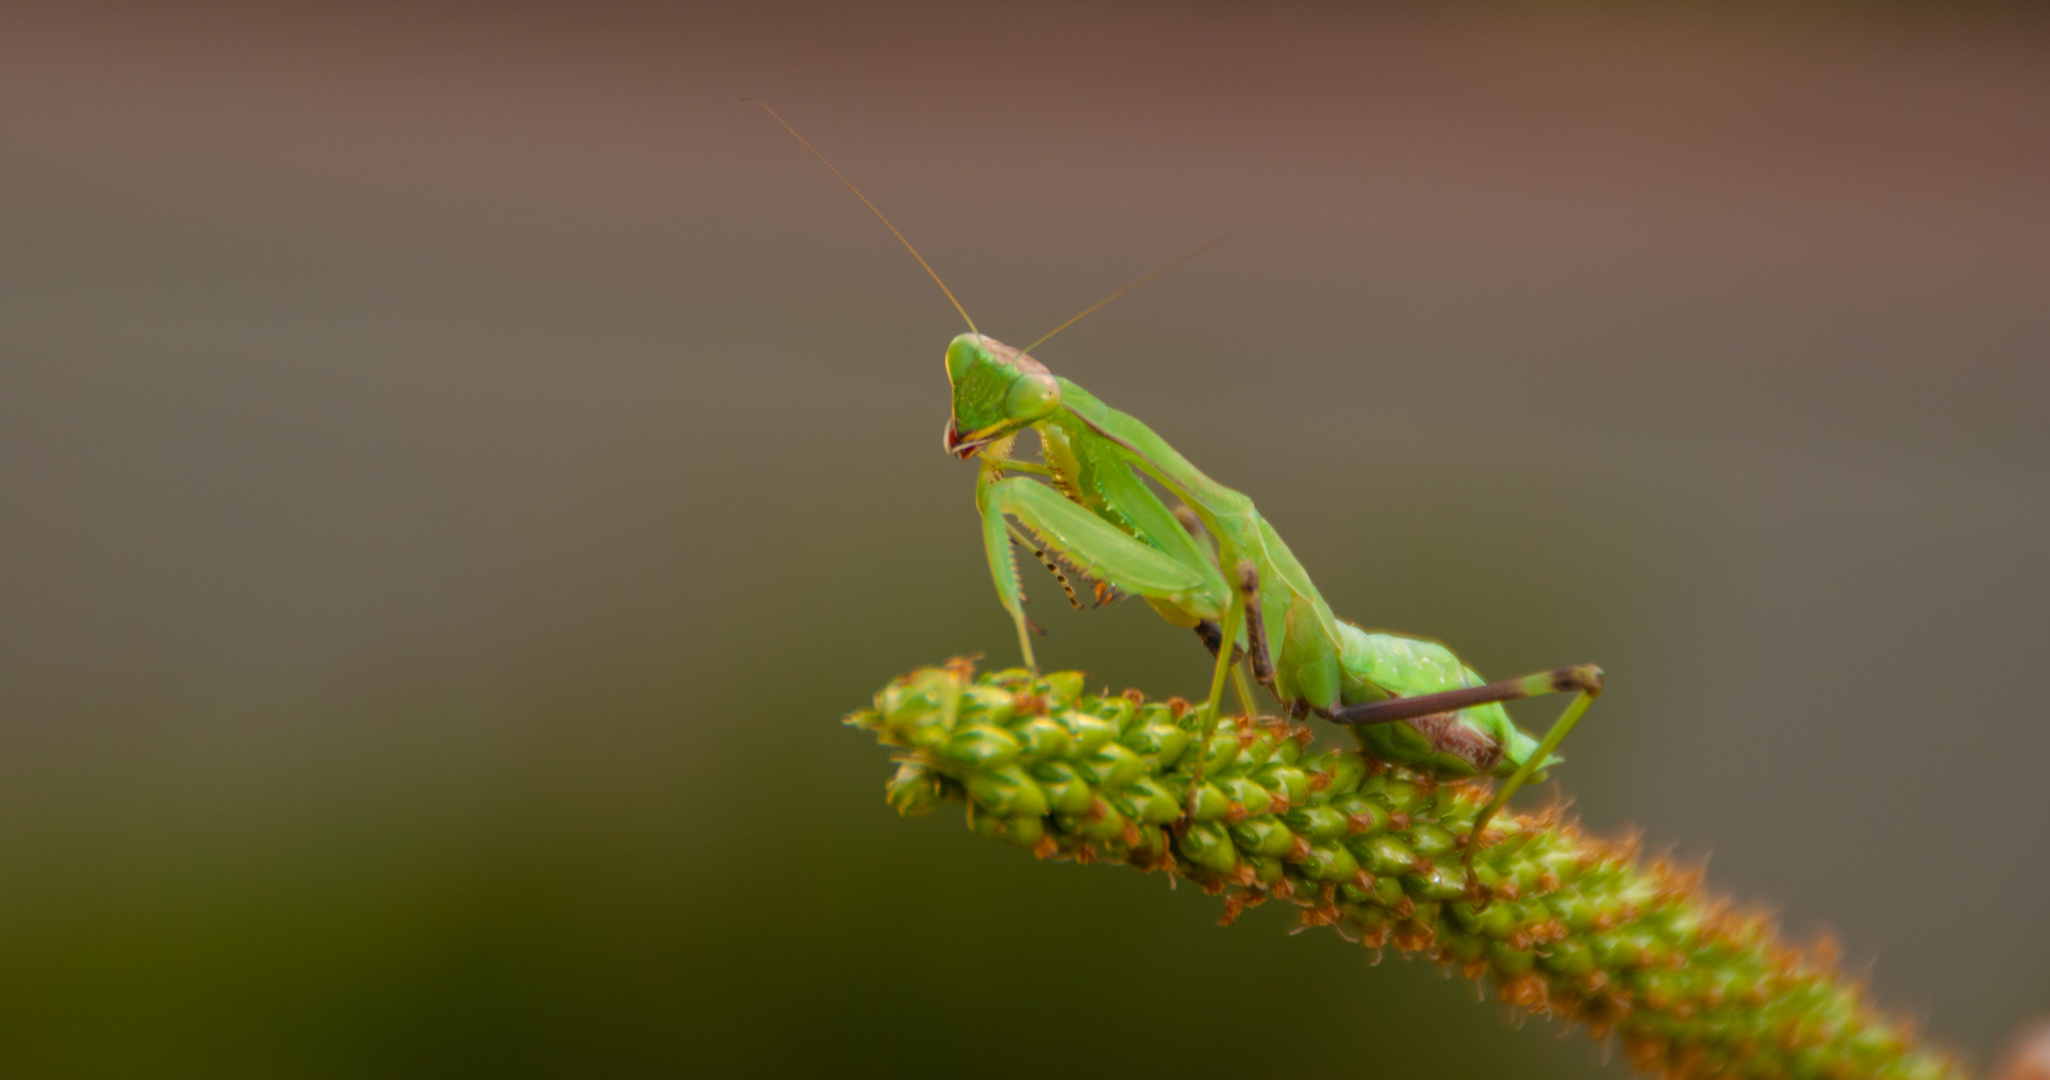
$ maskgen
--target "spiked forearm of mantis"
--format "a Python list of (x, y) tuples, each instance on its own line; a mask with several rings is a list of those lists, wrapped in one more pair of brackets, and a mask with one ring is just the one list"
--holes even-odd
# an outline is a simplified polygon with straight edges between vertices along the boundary
[[(848, 721), (899, 751), (887, 798), (904, 815), (928, 814), (946, 800), (965, 804), (972, 829), (1050, 859), (1124, 864), (1189, 879), (1224, 900), (1227, 925), (1245, 908), (1274, 900), (1297, 905), (1303, 926), (1325, 926), (1372, 949), (1424, 955), (1491, 985), (1510, 1006), (1582, 1026), (1598, 1040), (1615, 1036), (1640, 1070), (1667, 1077), (1934, 1079), (1966, 1075), (1951, 1058), (1918, 1045), (1911, 1023), (1879, 1012), (1835, 966), (1833, 947), (1786, 945), (1766, 915), (1741, 911), (1703, 890), (1698, 873), (1639, 858), (1634, 844), (1589, 837), (1558, 811), (1497, 817), (1486, 831), (1470, 880), (1461, 865), (1461, 845), (1487, 797), (1486, 781), (1442, 782), (1341, 749), (1312, 754), (1310, 729), (1277, 721), (1220, 720), (1201, 772), (1194, 760), (1203, 710), (1181, 701), (1147, 702), (1138, 694), (1086, 696), (1079, 672), (1034, 677), (1024, 669), (982, 674), (960, 659), (896, 679)], [(1202, 778), (1187, 819), (1191, 777)]]

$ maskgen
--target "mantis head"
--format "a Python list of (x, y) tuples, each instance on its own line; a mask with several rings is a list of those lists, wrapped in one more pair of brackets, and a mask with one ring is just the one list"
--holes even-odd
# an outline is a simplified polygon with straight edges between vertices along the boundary
[(968, 333), (954, 337), (946, 353), (946, 365), (953, 392), (953, 407), (943, 442), (948, 453), (966, 461), (986, 446), (1054, 413), (1060, 406), (1060, 385), (1045, 367), (1025, 353), (980, 334)]

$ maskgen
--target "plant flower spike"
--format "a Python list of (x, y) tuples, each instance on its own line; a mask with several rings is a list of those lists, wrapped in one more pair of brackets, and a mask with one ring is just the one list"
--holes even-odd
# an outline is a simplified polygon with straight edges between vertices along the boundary
[(1088, 695), (1077, 671), (1035, 677), (1023, 668), (976, 675), (972, 662), (959, 659), (897, 678), (848, 721), (898, 751), (887, 799), (903, 815), (926, 814), (948, 800), (965, 804), (970, 828), (1048, 859), (1124, 864), (1189, 879), (1223, 900), (1225, 925), (1248, 907), (1281, 900), (1298, 906), (1302, 927), (1327, 926), (1371, 949), (1423, 955), (1492, 985), (1510, 1006), (1583, 1026), (1598, 1040), (1615, 1035), (1637, 1068), (1661, 1076), (1933, 1080), (1966, 1075), (1953, 1059), (1918, 1045), (1912, 1025), (1867, 1003), (1862, 986), (1835, 970), (1833, 947), (1796, 948), (1779, 940), (1769, 917), (1736, 909), (1705, 891), (1696, 872), (1638, 859), (1635, 843), (1597, 840), (1559, 812), (1498, 814), (1476, 840), (1471, 876), (1462, 865), (1462, 847), (1489, 797), (1487, 780), (1441, 780), (1350, 750), (1311, 751), (1311, 730), (1276, 719), (1218, 718), (1199, 763), (1206, 709), (1177, 699), (1149, 702), (1134, 690), (1115, 696)]

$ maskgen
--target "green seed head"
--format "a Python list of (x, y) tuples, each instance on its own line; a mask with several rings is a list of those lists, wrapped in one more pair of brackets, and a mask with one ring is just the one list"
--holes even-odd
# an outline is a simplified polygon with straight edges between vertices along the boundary
[(1757, 1080), (1952, 1080), (1962, 1075), (1948, 1058), (1917, 1047), (1910, 1028), (1873, 1009), (1829, 961), (1780, 944), (1768, 920), (1739, 914), (1663, 863), (1643, 865), (1630, 845), (1594, 839), (1557, 814), (1497, 816), (1490, 825), (1469, 878), (1461, 861), (1474, 819), (1488, 796), (1484, 780), (1457, 782), (1347, 749), (1305, 753), (1306, 730), (1271, 721), (1242, 729), (1220, 721), (1190, 815), (1197, 728), (1208, 709), (1088, 694), (1075, 672), (1038, 676), (1021, 668), (978, 676), (965, 660), (899, 678), (848, 721), (897, 750), (898, 772), (886, 788), (891, 806), (909, 816), (946, 802), (966, 803), (972, 829), (1042, 857), (1167, 870), (1226, 897), (1226, 922), (1243, 909), (1273, 900), (1300, 906), (1303, 926), (1331, 926), (1368, 946), (1424, 955), (1490, 984), (1511, 1007), (1586, 1025), (1598, 1037), (1613, 1032), (1640, 1070), (1672, 1077), (1745, 1077)]

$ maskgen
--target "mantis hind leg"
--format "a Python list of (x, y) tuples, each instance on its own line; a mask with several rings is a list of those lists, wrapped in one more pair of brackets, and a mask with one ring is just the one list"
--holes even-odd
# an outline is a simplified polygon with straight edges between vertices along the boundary
[(1512, 701), (1543, 694), (1569, 692), (1576, 694), (1535, 750), (1530, 753), (1477, 816), (1464, 847), (1462, 862), (1467, 872), (1469, 890), (1475, 889), (1473, 862), (1483, 832), (1494, 815), (1545, 763), (1604, 689), (1604, 674), (1596, 665), (1582, 665), (1474, 687), (1325, 710), (1326, 717), (1340, 724), (1359, 725), (1418, 719), (1484, 704)]
[(1566, 671), (1585, 671), (1590, 677), (1579, 684), (1578, 691), (1533, 753), (1512, 774), (1477, 816), (1464, 848), (1462, 859), (1469, 892), (1480, 892), (1472, 864), (1484, 831), (1490, 820), (1544, 763), (1576, 725), (1603, 688), (1603, 678), (1599, 668), (1587, 665), (1581, 668)]
[(1483, 685), (1436, 693), (1394, 698), (1360, 705), (1344, 706), (1323, 710), (1322, 714), (1333, 722), (1348, 725), (1363, 725), (1410, 719), (1486, 704), (1513, 701), (1544, 694), (1575, 691), (1598, 695), (1603, 687), (1604, 674), (1596, 665), (1581, 665)]

